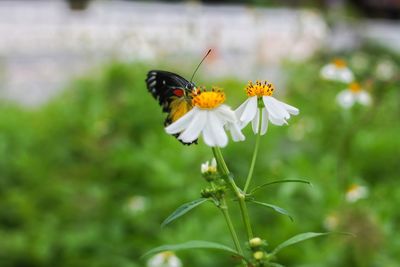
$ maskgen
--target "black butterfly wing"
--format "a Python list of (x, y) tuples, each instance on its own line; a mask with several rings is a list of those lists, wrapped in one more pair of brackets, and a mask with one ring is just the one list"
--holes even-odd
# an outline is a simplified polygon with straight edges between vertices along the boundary
[(187, 92), (187, 87), (190, 82), (185, 79), (177, 74), (171, 72), (165, 71), (156, 70), (152, 70), (148, 72), (146, 82), (148, 90), (152, 94), (155, 99), (159, 101), (160, 106), (162, 107), (164, 112), (170, 112), (171, 97), (176, 97), (173, 91), (179, 89)]

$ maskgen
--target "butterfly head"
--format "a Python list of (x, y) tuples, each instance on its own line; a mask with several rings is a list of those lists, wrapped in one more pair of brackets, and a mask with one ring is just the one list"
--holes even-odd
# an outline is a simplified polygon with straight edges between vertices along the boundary
[(185, 89), (188, 90), (193, 91), (196, 87), (194, 83), (193, 82), (189, 82), (189, 84), (188, 82)]

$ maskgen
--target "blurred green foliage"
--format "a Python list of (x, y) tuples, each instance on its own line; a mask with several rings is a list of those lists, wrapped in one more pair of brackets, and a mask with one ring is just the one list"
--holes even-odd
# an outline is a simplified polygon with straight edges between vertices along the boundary
[[(200, 174), (200, 163), (212, 157), (211, 150), (204, 145), (184, 146), (163, 131), (164, 115), (145, 87), (144, 78), (149, 67), (142, 64), (112, 63), (99, 72), (95, 72), (73, 82), (63, 94), (37, 110), (29, 110), (2, 102), (0, 110), (0, 266), (34, 267), (57, 266), (145, 266), (146, 259), (139, 259), (142, 254), (153, 247), (168, 243), (177, 243), (195, 239), (214, 241), (232, 245), (221, 215), (210, 203), (204, 204), (165, 228), (160, 228), (160, 223), (179, 205), (199, 197), (200, 189), (206, 185)], [(348, 60), (361, 83), (375, 97), (372, 107), (356, 107), (350, 111), (344, 111), (335, 102), (335, 95), (347, 85), (319, 79), (319, 70), (333, 55), (320, 54), (305, 64), (286, 64), (287, 83), (285, 90), (278, 90), (278, 98), (301, 109), (301, 114), (291, 119), (289, 126), (281, 127), (270, 126), (268, 134), (262, 139), (261, 152), (256, 167), (254, 185), (274, 179), (307, 179), (313, 183), (313, 187), (300, 184), (273, 185), (256, 194), (259, 199), (285, 208), (294, 216), (295, 222), (261, 207), (249, 207), (256, 234), (268, 240), (272, 247), (295, 234), (308, 231), (326, 231), (324, 224), (327, 218), (335, 218), (337, 225), (334, 230), (355, 233), (356, 237), (333, 235), (305, 242), (284, 250), (279, 256), (279, 261), (286, 266), (361, 266), (397, 266), (400, 261), (400, 204), (399, 159), (400, 143), (399, 134), (400, 96), (399, 75), (388, 81), (381, 81), (375, 77), (375, 69), (381, 60), (391, 60), (399, 70), (400, 60), (398, 56), (380, 48), (368, 46), (355, 52), (339, 55)], [(249, 165), (255, 137), (249, 129), (245, 129), (246, 143), (231, 143), (223, 152), (240, 185)], [(232, 266), (234, 261), (222, 253), (206, 251), (191, 251), (178, 253), (185, 266)], [(227, 89), (229, 105), (236, 106), (245, 99), (243, 81), (224, 80), (212, 82)], [(347, 204), (344, 197), (346, 188), (354, 182), (368, 186), (370, 193), (368, 198)], [(244, 233), (236, 203), (230, 202), (231, 210), (236, 226)], [(212, 84), (208, 81), (199, 84)]]

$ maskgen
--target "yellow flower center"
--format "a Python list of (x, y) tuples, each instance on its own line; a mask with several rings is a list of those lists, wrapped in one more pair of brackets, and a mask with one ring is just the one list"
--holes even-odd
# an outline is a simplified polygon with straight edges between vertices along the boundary
[(206, 91), (204, 88), (202, 92), (199, 88), (197, 91), (193, 93), (192, 105), (198, 107), (202, 109), (213, 109), (225, 102), (225, 94), (218, 88), (214, 87), (213, 86), (212, 91)]
[(358, 191), (360, 186), (357, 184), (351, 184), (351, 186), (347, 189), (347, 193), (355, 192)]
[(175, 255), (172, 251), (164, 251), (166, 252), (162, 252), (161, 254), (164, 260), (167, 261), (167, 260)]
[(339, 59), (335, 59), (334, 58), (333, 63), (337, 68), (345, 68), (347, 66), (345, 61), (342, 59), (341, 59), (337, 58)]
[(349, 87), (350, 91), (353, 93), (357, 93), (361, 91), (361, 87), (359, 83), (355, 82), (354, 82), (350, 84)]
[(265, 96), (270, 96), (274, 93), (273, 92), (275, 89), (272, 83), (267, 82), (267, 81), (262, 82), (258, 81), (257, 80), (255, 84), (252, 83), (254, 82), (249, 81), (249, 82), (245, 90), (246, 90), (246, 92), (249, 97), (258, 96), (258, 97)]

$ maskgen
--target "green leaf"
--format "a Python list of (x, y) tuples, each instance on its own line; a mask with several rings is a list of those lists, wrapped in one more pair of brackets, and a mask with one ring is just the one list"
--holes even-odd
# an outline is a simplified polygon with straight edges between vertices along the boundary
[(189, 211), (207, 201), (209, 200), (206, 198), (202, 198), (186, 203), (182, 205), (178, 208), (169, 216), (165, 219), (161, 225), (162, 228), (176, 219), (182, 216), (188, 212)]
[(285, 241), (279, 245), (272, 251), (271, 255), (274, 255), (284, 248), (302, 241), (316, 237), (326, 235), (330, 233), (320, 233), (308, 232), (306, 233), (299, 234)]
[(213, 242), (197, 240), (192, 240), (194, 241), (189, 241), (185, 243), (172, 245), (165, 245), (158, 247), (152, 249), (143, 255), (142, 257), (144, 257), (161, 252), (166, 251), (176, 251), (192, 249), (212, 249), (219, 250), (227, 252), (243, 257), (242, 255), (235, 250), (225, 245)]
[(256, 201), (254, 200), (249, 200), (249, 202), (250, 202), (264, 206), (272, 209), (281, 214), (285, 215), (289, 217), (291, 221), (294, 221), (292, 217), (289, 213), (289, 212), (282, 208), (275, 205), (270, 204)]
[(311, 182), (305, 180), (297, 179), (289, 179), (285, 180), (277, 180), (266, 183), (256, 187), (250, 191), (250, 194), (252, 194), (257, 191), (263, 188), (264, 187), (275, 184), (280, 183), (288, 183), (293, 182), (309, 184), (311, 186), (312, 186)]

